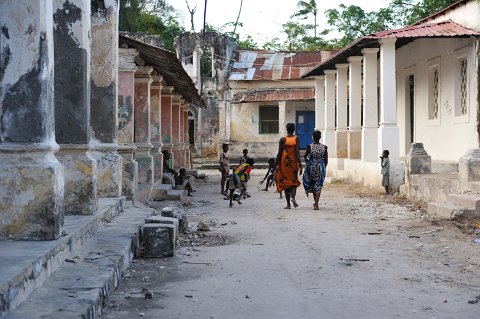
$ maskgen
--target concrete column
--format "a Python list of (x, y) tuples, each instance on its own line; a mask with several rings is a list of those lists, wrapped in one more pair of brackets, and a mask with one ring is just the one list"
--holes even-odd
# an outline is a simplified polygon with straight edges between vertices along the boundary
[(399, 129), (397, 125), (396, 91), (396, 78), (395, 47), (396, 38), (387, 38), (381, 40), (380, 55), (380, 125), (378, 133), (379, 142), (378, 145), (378, 154), (381, 154), (382, 150), (388, 149), (390, 153), (389, 157), (391, 162), (398, 162), (400, 152)]
[(139, 52), (135, 49), (125, 49), (119, 48), (119, 64), (118, 87), (118, 142), (119, 146), (118, 151), (123, 159), (122, 184), (122, 193), (128, 200), (132, 200), (137, 191), (138, 181), (138, 164), (134, 159), (134, 152), (136, 149), (134, 142), (134, 99), (135, 93), (134, 81), (137, 68), (134, 61)]
[[(150, 153), (152, 146), (150, 139), (150, 86), (152, 82), (151, 74), (153, 70), (153, 68), (149, 66), (139, 66), (135, 76), (135, 114), (134, 141), (137, 148), (135, 152), (135, 159), (138, 163), (138, 183), (143, 195), (147, 191), (147, 197), (153, 185), (153, 158)], [(142, 194), (142, 198), (145, 199), (145, 198)]]
[(185, 151), (186, 147), (185, 140), (185, 120), (184, 115), (186, 107), (185, 101), (183, 101), (183, 102), (180, 106), (180, 115), (179, 113), (180, 119), (180, 145), (181, 149), (180, 154), (180, 160), (181, 164), (180, 167), (185, 168), (186, 166), (186, 155)]
[(362, 161), (372, 162), (376, 162), (381, 154), (378, 154), (378, 118), (377, 67), (377, 54), (379, 50), (378, 48), (367, 48), (362, 50), (363, 56), (363, 106), (362, 144), (361, 149), (361, 157)]
[(185, 154), (185, 168), (187, 169), (191, 169), (191, 164), (190, 166), (191, 160), (190, 144), (189, 127), (189, 117), (188, 115), (189, 111), (188, 107), (185, 107), (184, 114), (184, 124), (185, 122), (184, 129), (184, 134)]
[(323, 132), (325, 129), (325, 76), (316, 76), (315, 79), (315, 128)]
[(161, 108), (161, 93), (162, 85), (161, 83), (163, 79), (161, 76), (155, 75), (153, 77), (153, 81), (150, 88), (150, 102), (151, 106), (150, 115), (150, 140), (153, 147), (151, 151), (152, 156), (154, 161), (154, 183), (162, 180), (163, 160), (162, 150), (161, 129), (161, 118), (160, 114)]
[(55, 141), (54, 108), (54, 50), (52, 18), (53, 14), (52, 2), (47, 0), (2, 0), (0, 7), (1, 30), (0, 35), (0, 192), (0, 239), (33, 240), (48, 240), (60, 238), (62, 232), (64, 211), (63, 206), (64, 188), (63, 167), (53, 154), (59, 149)]
[(173, 146), (172, 153), (173, 151), (172, 161), (174, 168), (178, 169), (180, 165), (180, 156), (179, 152), (180, 150), (179, 146), (180, 137), (179, 132), (180, 134), (180, 103), (181, 95), (177, 94), (174, 94), (172, 100), (172, 142)]
[(325, 73), (325, 128), (321, 135), (324, 136), (324, 143), (328, 146), (330, 150), (329, 154), (336, 154), (335, 133), (335, 94), (336, 86), (335, 82), (336, 70), (326, 70)]
[(121, 195), (122, 187), (122, 174), (123, 168), (122, 157), (117, 153), (118, 146), (117, 141), (118, 129), (117, 125), (118, 103), (117, 83), (118, 73), (118, 24), (119, 10), (118, 1), (105, 0), (91, 1), (91, 103), (90, 110), (91, 114), (90, 123), (92, 130), (93, 157), (98, 161), (98, 193), (100, 197), (117, 197)]
[(347, 64), (336, 64), (337, 72), (336, 97), (336, 110), (337, 122), (335, 134), (336, 154), (336, 158), (347, 158), (348, 154), (348, 137), (347, 122), (348, 84), (348, 80), (347, 73), (349, 65)]
[(279, 133), (280, 137), (286, 136), (286, 126), (287, 122), (286, 118), (287, 108), (286, 101), (280, 101), (279, 104)]
[(363, 59), (363, 56), (352, 56), (348, 58), (349, 64), (349, 117), (348, 146), (348, 158), (353, 159), (361, 159), (361, 117), (362, 91), (362, 78), (361, 63)]
[[(172, 154), (172, 146), (173, 148), (172, 139), (172, 109), (173, 91), (173, 87), (169, 86), (163, 86), (161, 93), (161, 126), (162, 146), (162, 150), (165, 150)], [(173, 156), (173, 154), (170, 155)]]
[(60, 150), (56, 155), (64, 167), (65, 190), (64, 207), (65, 214), (81, 214), (85, 215), (94, 214), (97, 208), (97, 161), (91, 156), (90, 147), (90, 134), (89, 130), (90, 114), (90, 0), (53, 0), (54, 40), (54, 62), (55, 124), (55, 132), (56, 140), (60, 145)]

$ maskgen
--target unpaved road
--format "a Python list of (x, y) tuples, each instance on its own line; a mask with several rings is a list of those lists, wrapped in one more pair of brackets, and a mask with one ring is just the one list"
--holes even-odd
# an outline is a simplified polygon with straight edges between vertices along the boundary
[[(218, 221), (218, 226), (212, 231), (192, 234), (172, 259), (137, 259), (125, 276), (118, 290), (109, 302), (104, 318), (110, 319), (137, 318), (213, 318), (222, 319), (252, 318), (266, 319), (293, 318), (480, 318), (480, 303), (470, 304), (480, 298), (480, 245), (471, 241), (478, 236), (472, 230), (462, 231), (452, 223), (439, 222), (426, 218), (418, 211), (387, 203), (380, 197), (360, 197), (354, 193), (349, 185), (327, 185), (322, 195), (320, 211), (312, 211), (312, 201), (299, 191), (299, 209), (284, 210), (285, 202), (277, 199), (278, 194), (258, 192), (257, 187), (262, 171), (258, 171), (249, 183), (250, 198), (232, 208), (218, 194), (218, 177), (213, 175), (207, 183), (197, 183), (198, 191), (187, 210), (190, 222), (204, 219)], [(143, 288), (153, 292), (153, 299), (145, 300)]]

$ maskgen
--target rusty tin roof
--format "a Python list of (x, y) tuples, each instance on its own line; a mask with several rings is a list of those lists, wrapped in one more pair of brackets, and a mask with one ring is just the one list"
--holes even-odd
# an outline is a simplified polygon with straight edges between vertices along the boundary
[(275, 80), (286, 80), (301, 79), (301, 74), (313, 67), (330, 56), (333, 51), (313, 51), (291, 52), (280, 52), (264, 50), (237, 50), (234, 64), (229, 79), (231, 81), (247, 81), (258, 80), (262, 81)]

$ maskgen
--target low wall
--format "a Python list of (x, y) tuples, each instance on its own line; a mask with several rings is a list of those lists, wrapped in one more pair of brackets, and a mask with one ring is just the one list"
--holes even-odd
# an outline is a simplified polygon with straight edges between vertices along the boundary
[[(363, 162), (360, 160), (356, 160), (337, 158), (330, 158), (327, 170), (327, 175), (333, 178), (343, 179), (354, 183), (358, 183), (366, 187), (372, 188), (374, 190), (383, 191), (384, 189), (381, 183), (382, 179), (380, 162)], [(391, 163), (390, 168), (390, 176), (391, 192), (395, 193), (399, 191), (400, 185), (404, 184), (404, 163)]]

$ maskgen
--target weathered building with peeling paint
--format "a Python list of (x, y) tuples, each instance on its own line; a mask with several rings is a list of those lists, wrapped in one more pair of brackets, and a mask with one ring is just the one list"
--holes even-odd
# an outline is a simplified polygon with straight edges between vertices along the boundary
[(239, 50), (232, 38), (212, 32), (206, 32), (204, 42), (201, 34), (185, 33), (177, 38), (175, 43), (177, 54), (187, 72), (191, 75), (207, 104), (207, 108), (201, 110), (201, 114), (195, 114), (199, 125), (196, 129), (197, 135), (197, 147), (204, 158), (216, 158), (222, 143), (229, 143), (232, 149), (231, 153), (241, 154), (243, 148), (248, 148), (253, 157), (266, 158), (273, 156), (277, 149), (279, 139), (285, 132), (285, 124), (289, 122), (297, 123), (302, 132), (312, 131), (314, 124), (314, 98), (315, 86), (313, 80), (300, 78), (300, 74), (331, 55), (333, 51), (309, 52), (281, 52), (254, 50)]
[(52, 1), (6, 0), (1, 2), (0, 20), (0, 239), (35, 240), (52, 240), (62, 237), (65, 216), (95, 215), (100, 201), (108, 205), (130, 199), (150, 200), (155, 186), (162, 184), (162, 149), (172, 153), (176, 168), (190, 168), (188, 113), (205, 106), (193, 83), (174, 53), (118, 34), (118, 2), (114, 0), (56, 0)]
[(385, 148), (390, 151), (391, 170), (390, 175), (392, 187), (397, 190), (404, 184), (402, 188), (408, 196), (432, 203), (450, 201), (454, 194), (480, 191), (479, 125), (480, 111), (480, 3), (474, 0), (460, 0), (439, 12), (410, 26), (399, 29), (382, 31), (357, 39), (329, 59), (322, 62), (304, 75), (315, 79), (317, 94), (315, 103), (318, 115), (316, 127), (322, 130), (324, 142), (331, 151), (328, 172), (331, 176), (348, 179), (375, 188), (381, 188), (379, 156)]

